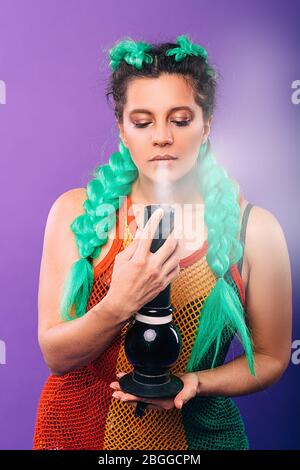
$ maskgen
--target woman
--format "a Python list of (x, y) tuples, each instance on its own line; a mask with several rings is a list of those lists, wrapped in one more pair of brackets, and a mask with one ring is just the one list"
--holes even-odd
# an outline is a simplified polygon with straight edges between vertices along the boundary
[[(87, 187), (68, 191), (59, 197), (50, 210), (46, 226), (39, 286), (39, 341), (44, 358), (52, 373), (44, 385), (39, 403), (33, 449), (147, 449), (151, 450), (220, 449), (249, 449), (249, 441), (238, 409), (230, 397), (248, 394), (264, 389), (279, 380), (289, 362), (291, 339), (291, 281), (289, 257), (284, 235), (276, 218), (267, 210), (249, 203), (239, 192), (238, 186), (217, 163), (212, 153), (209, 137), (215, 101), (216, 72), (209, 62), (205, 48), (191, 42), (185, 34), (172, 43), (154, 45), (130, 40), (119, 41), (110, 51), (111, 81), (106, 95), (113, 95), (116, 119), (120, 132), (119, 151), (111, 155), (108, 164), (98, 167)], [(171, 301), (174, 313), (173, 320), (182, 334), (182, 352), (171, 372), (181, 377), (184, 388), (172, 399), (148, 400), (121, 392), (117, 378), (133, 370), (124, 353), (124, 337), (136, 312), (169, 284), (171, 284)], [(190, 222), (201, 221), (191, 247), (189, 229), (184, 225), (181, 237), (170, 236), (156, 253), (149, 252), (152, 238), (162, 213), (157, 210), (143, 228), (142, 213), (135, 208), (162, 202), (157, 192), (163, 185), (160, 176), (161, 169), (168, 185), (167, 202), (182, 208), (192, 203), (188, 218)], [(224, 365), (224, 361), (235, 332), (241, 340), (245, 353)], [(147, 404), (143, 417), (137, 417), (133, 412), (138, 402)], [(167, 161), (152, 160), (157, 155), (174, 157)]]

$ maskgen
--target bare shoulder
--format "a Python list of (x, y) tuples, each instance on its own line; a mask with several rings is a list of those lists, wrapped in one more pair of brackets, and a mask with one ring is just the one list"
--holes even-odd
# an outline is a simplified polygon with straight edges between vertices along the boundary
[[(57, 198), (52, 207), (49, 214), (47, 224), (47, 232), (57, 233), (57, 229), (58, 223), (62, 234), (64, 234), (63, 239), (64, 244), (68, 246), (68, 251), (70, 255), (69, 263), (78, 259), (78, 251), (74, 235), (71, 230), (70, 226), (74, 219), (80, 215), (86, 213), (83, 204), (87, 197), (86, 188), (82, 187), (68, 190)], [(109, 251), (113, 243), (115, 236), (115, 226), (109, 233), (109, 237), (107, 243), (102, 247), (98, 257), (93, 259), (93, 267), (95, 267), (106, 255)]]
[(48, 214), (46, 226), (46, 235), (53, 230), (57, 231), (58, 225), (63, 228), (69, 227), (73, 220), (78, 216), (85, 212), (83, 205), (84, 202), (87, 197), (85, 188), (73, 188), (63, 193), (56, 198), (51, 207)]
[(85, 188), (73, 188), (61, 194), (54, 202), (50, 210), (49, 215), (55, 214), (58, 212), (63, 214), (60, 214), (66, 216), (69, 214), (72, 216), (78, 212), (78, 216), (79, 214), (84, 212), (83, 203), (87, 197)]
[(257, 205), (253, 205), (249, 214), (247, 226), (247, 257), (250, 270), (257, 258), (263, 256), (263, 258), (281, 256), (286, 257), (287, 251), (287, 245), (283, 229), (279, 221), (273, 213), (266, 209)]

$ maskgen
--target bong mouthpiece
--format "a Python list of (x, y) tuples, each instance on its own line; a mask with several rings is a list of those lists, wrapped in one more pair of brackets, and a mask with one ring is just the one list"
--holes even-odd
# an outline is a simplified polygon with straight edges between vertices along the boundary
[(147, 222), (153, 214), (158, 208), (162, 208), (164, 212), (163, 216), (159, 222), (158, 226), (153, 237), (153, 240), (151, 244), (150, 251), (153, 253), (157, 251), (163, 244), (166, 240), (169, 235), (174, 229), (174, 209), (172, 206), (165, 204), (152, 204), (145, 207), (144, 214), (144, 227)]

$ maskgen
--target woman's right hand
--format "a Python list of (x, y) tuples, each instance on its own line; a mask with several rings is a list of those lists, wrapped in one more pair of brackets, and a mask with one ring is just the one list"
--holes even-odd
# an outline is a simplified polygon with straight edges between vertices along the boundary
[(174, 229), (169, 235), (161, 247), (154, 254), (150, 250), (151, 244), (157, 227), (163, 215), (163, 211), (160, 207), (152, 215), (147, 222), (144, 228), (137, 230), (135, 237), (128, 247), (116, 255), (114, 265), (110, 287), (105, 299), (110, 303), (115, 312), (121, 316), (123, 320), (127, 320), (144, 305), (154, 298), (172, 282), (179, 275), (179, 258), (177, 254), (178, 240), (174, 238)]

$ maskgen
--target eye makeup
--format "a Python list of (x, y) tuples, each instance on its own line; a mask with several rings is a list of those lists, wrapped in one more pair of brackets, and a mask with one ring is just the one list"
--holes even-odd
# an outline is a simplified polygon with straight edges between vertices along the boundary
[[(170, 122), (172, 122), (178, 126), (178, 127), (182, 127), (190, 125), (191, 119), (188, 120), (181, 120), (183, 121), (175, 120)], [(144, 128), (149, 124), (151, 123), (147, 122), (145, 123), (134, 123), (134, 126), (138, 128)]]

